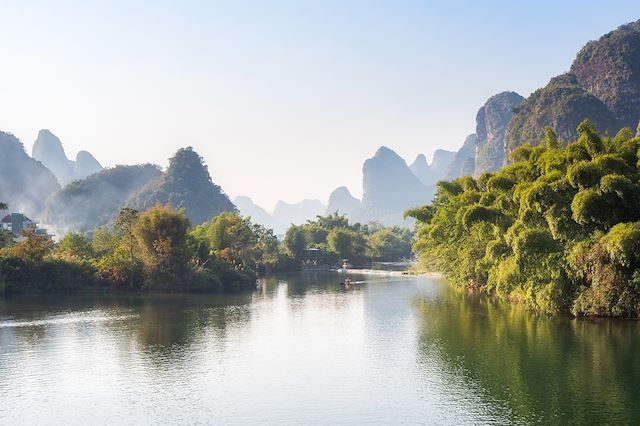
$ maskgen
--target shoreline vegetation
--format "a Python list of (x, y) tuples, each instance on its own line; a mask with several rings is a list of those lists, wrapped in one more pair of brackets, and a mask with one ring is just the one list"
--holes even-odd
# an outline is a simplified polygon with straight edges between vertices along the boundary
[[(336, 213), (289, 228), (282, 242), (268, 229), (235, 212), (223, 212), (203, 224), (193, 226), (183, 211), (158, 204), (143, 212), (128, 208), (121, 209), (113, 225), (99, 228), (89, 233), (68, 232), (58, 243), (32, 229), (24, 230), (19, 241), (15, 243), (11, 231), (0, 230), (0, 296), (24, 293), (68, 293), (91, 288), (117, 291), (183, 293), (213, 292), (228, 293), (253, 291), (257, 286), (257, 277), (275, 272), (299, 270), (310, 261), (338, 267), (345, 258), (358, 267), (368, 266), (373, 261), (395, 261), (411, 256), (413, 234), (410, 230), (396, 227), (386, 228), (376, 224), (350, 224), (346, 217)], [(8, 205), (0, 203), (0, 210), (7, 210)]]
[(498, 172), (484, 174), (477, 178), (467, 177), (437, 183), (437, 192), (431, 204), (407, 211), (406, 215), (416, 219), (416, 241), (413, 246), (422, 268), (440, 271), (456, 287), (523, 304), (532, 310), (543, 314), (570, 313), (575, 316), (593, 316), (637, 318), (640, 314), (640, 126), (635, 134), (628, 128), (622, 129), (613, 137), (599, 135), (594, 126), (586, 119), (577, 127), (578, 139), (569, 145), (561, 142), (550, 128), (545, 128), (543, 141), (537, 146), (522, 145), (510, 154), (509, 163)]

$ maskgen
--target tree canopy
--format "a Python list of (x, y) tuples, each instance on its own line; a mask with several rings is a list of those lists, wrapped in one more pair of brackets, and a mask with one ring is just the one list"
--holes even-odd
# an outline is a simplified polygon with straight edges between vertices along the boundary
[(574, 315), (599, 315), (633, 317), (640, 315), (640, 138), (628, 129), (623, 129), (613, 138), (601, 137), (589, 120), (584, 120), (577, 128), (578, 139), (564, 148), (550, 129), (545, 129), (543, 142), (534, 147), (525, 145), (511, 153), (510, 164), (496, 173), (483, 175), (476, 179), (467, 177), (439, 184), (432, 204), (406, 212), (417, 220), (415, 249), (423, 265), (441, 271), (457, 285), (507, 299), (520, 301), (541, 312), (571, 311)]

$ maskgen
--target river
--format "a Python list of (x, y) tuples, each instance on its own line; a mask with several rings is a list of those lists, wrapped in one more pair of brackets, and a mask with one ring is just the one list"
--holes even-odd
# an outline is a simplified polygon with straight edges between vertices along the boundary
[(630, 424), (640, 419), (640, 322), (537, 317), (521, 308), (456, 292), (445, 281), (436, 278), (374, 275), (353, 276), (355, 284), (344, 290), (336, 273), (309, 272), (264, 279), (258, 291), (248, 295), (79, 295), (0, 299), (0, 424), (345, 424)]

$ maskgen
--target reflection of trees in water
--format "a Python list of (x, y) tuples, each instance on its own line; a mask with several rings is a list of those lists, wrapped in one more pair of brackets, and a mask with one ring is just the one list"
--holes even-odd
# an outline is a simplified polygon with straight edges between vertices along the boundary
[(286, 312), (293, 314), (301, 314), (305, 312), (311, 307), (319, 307), (323, 309), (333, 309), (337, 311), (343, 311), (347, 306), (355, 301), (354, 294), (362, 294), (364, 286), (360, 285), (352, 285), (349, 289), (341, 285), (341, 280), (344, 280), (344, 276), (335, 272), (319, 271), (305, 271), (274, 276), (261, 279), (257, 298), (270, 299), (275, 299), (275, 306), (279, 306)]
[(193, 295), (161, 295), (145, 298), (139, 309), (140, 315), (139, 324), (137, 328), (137, 339), (144, 353), (160, 361), (165, 361), (168, 356), (174, 361), (183, 356), (187, 356), (189, 352), (188, 348), (201, 341), (204, 335), (212, 336), (220, 342), (224, 341), (228, 329), (238, 325), (247, 324), (251, 315), (249, 304), (252, 298), (251, 294), (225, 295)]
[(599, 320), (591, 321), (572, 319), (565, 317), (546, 318), (534, 315), (517, 306), (509, 306), (495, 301), (445, 290), (441, 298), (432, 302), (426, 300), (418, 302), (421, 321), (420, 360), (428, 362), (434, 351), (452, 371), (461, 372), (467, 379), (480, 385), (491, 399), (506, 402), (515, 418), (526, 422), (588, 424), (630, 424), (640, 416), (640, 392), (636, 389), (640, 378), (640, 357), (636, 356), (640, 341), (640, 324), (634, 321)]
[(282, 274), (277, 277), (266, 277), (261, 280), (261, 287), (264, 295), (268, 296), (275, 294), (279, 285), (287, 283), (287, 296), (303, 296), (312, 292), (333, 293), (358, 292), (362, 290), (362, 286), (353, 285), (346, 290), (341, 284), (344, 280), (345, 276), (334, 272), (318, 271), (306, 271), (299, 273)]
[(67, 296), (57, 295), (49, 297), (45, 300), (41, 297), (24, 297), (0, 300), (0, 311), (3, 319), (21, 322), (32, 322), (36, 324), (0, 330), (0, 343), (4, 346), (11, 341), (29, 346), (36, 346), (50, 333), (59, 333), (62, 326), (54, 323), (40, 324), (38, 322), (61, 318), (77, 317), (79, 326), (95, 317), (116, 318), (123, 315), (132, 317), (124, 320), (100, 322), (102, 335), (112, 334), (122, 350), (130, 351), (128, 334), (137, 342), (143, 354), (162, 360), (169, 356), (173, 358), (187, 353), (186, 349), (206, 332), (223, 341), (227, 328), (248, 323), (251, 313), (249, 306), (252, 299), (252, 294), (228, 294), (224, 295), (196, 294), (159, 294), (147, 295), (120, 293), (114, 294), (89, 294)]

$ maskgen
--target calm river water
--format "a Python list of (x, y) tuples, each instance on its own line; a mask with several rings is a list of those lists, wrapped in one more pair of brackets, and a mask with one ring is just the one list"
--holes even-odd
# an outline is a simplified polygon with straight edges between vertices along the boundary
[(346, 290), (339, 287), (337, 273), (303, 273), (265, 280), (260, 290), (250, 295), (224, 296), (82, 296), (0, 299), (0, 424), (333, 424), (630, 424), (640, 420), (640, 323), (633, 321), (590, 321), (565, 318), (539, 318), (519, 308), (456, 293), (445, 282), (431, 278), (392, 277), (376, 275), (353, 277), (362, 282)]

